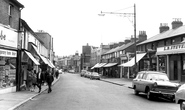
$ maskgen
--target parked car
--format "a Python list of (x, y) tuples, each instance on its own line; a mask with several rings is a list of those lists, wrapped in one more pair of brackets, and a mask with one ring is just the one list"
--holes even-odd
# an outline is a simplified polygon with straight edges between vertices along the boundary
[(90, 78), (91, 76), (91, 72), (89, 71), (88, 70), (85, 76), (85, 77)]
[(80, 76), (83, 77), (87, 71), (85, 70), (81, 70)]
[(90, 75), (90, 79), (96, 79), (100, 80), (100, 75), (96, 72), (92, 72), (91, 77)]
[(167, 98), (173, 101), (175, 100), (175, 93), (177, 90), (179, 86), (179, 84), (177, 83), (170, 82), (168, 76), (167, 78), (167, 74), (165, 73), (154, 71), (142, 71), (138, 73), (135, 79), (133, 79), (132, 86), (134, 90), (134, 92), (136, 95), (140, 93), (138, 92), (142, 92), (147, 94), (147, 99), (149, 99), (149, 100), (155, 97), (157, 97), (161, 96), (165, 98)]
[(58, 70), (59, 74), (62, 74), (62, 69), (60, 69)]
[(182, 84), (176, 92), (175, 95), (175, 100), (177, 104), (180, 104), (180, 110), (185, 110), (185, 84), (183, 84), (183, 86)]

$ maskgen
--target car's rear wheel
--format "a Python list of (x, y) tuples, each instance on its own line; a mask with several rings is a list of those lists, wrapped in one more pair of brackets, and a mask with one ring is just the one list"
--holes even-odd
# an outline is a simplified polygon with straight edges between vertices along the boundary
[(150, 100), (152, 99), (152, 95), (149, 88), (147, 90), (147, 99)]
[(185, 101), (181, 101), (180, 104), (180, 110), (185, 110)]

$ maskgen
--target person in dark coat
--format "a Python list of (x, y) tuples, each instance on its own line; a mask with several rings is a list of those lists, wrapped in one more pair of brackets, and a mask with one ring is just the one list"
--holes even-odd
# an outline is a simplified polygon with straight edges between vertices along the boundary
[(56, 70), (55, 74), (57, 79), (58, 79), (59, 74), (59, 70)]
[(39, 68), (39, 70), (37, 74), (37, 87), (39, 88), (39, 92), (40, 94), (42, 87), (41, 89), (43, 78), (43, 74), (41, 68)]
[(49, 94), (52, 90), (51, 87), (52, 83), (54, 80), (54, 78), (51, 72), (49, 71), (47, 71), (45, 75), (46, 75), (46, 80), (48, 87), (48, 92)]

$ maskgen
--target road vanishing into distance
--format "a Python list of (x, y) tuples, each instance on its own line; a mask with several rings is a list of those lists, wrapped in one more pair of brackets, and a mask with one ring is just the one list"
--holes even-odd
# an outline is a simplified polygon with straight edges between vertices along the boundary
[(15, 110), (179, 110), (179, 105), (174, 102), (171, 102), (167, 100), (160, 99), (156, 99), (151, 101), (146, 99), (146, 95), (142, 94), (138, 95), (134, 95), (133, 89), (123, 86), (121, 86), (113, 84), (99, 80), (91, 80), (87, 78), (82, 77), (81, 78), (79, 74), (66, 73), (64, 74), (60, 74), (60, 78), (58, 82), (55, 83), (52, 87), (53, 91), (51, 93), (47, 93), (47, 91), (45, 91), (41, 94), (29, 101), (24, 104)]

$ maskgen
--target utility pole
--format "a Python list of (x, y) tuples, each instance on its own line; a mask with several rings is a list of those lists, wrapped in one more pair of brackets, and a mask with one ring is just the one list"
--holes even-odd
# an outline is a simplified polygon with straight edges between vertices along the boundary
[(137, 57), (136, 59), (137, 54), (136, 49), (137, 51), (136, 46), (136, 41), (137, 43), (136, 36), (136, 6), (134, 3), (134, 13), (124, 13), (110, 12), (102, 12), (101, 10), (101, 14), (98, 15), (100, 16), (104, 16), (106, 14), (111, 14), (124, 15), (124, 17), (129, 16), (129, 17), (132, 16), (134, 17), (134, 49), (135, 63), (135, 72), (137, 69)]

